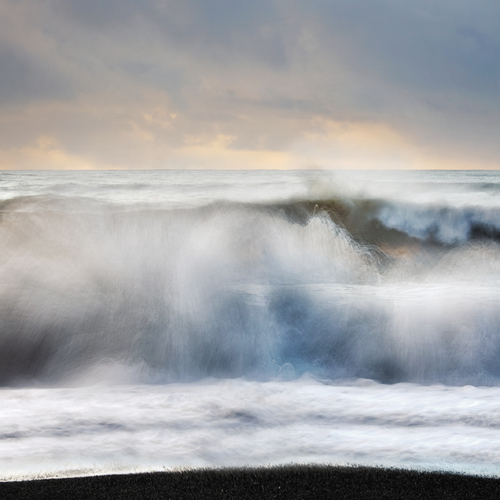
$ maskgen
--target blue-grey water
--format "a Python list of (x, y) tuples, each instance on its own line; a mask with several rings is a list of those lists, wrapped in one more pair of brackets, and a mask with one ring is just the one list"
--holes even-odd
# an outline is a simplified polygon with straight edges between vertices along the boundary
[(120, 171), (112, 172), (0, 172), (0, 478), (8, 479), (195, 467), (295, 463), (349, 463), (451, 470), (497, 475), (500, 460), (500, 174), (496, 172), (449, 171), (351, 172), (311, 171)]

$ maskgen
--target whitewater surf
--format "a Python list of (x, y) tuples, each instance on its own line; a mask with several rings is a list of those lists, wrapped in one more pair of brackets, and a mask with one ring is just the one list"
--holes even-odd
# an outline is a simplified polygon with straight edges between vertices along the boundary
[(433, 468), (494, 474), (500, 462), (498, 427), (500, 384), (500, 175), (495, 172), (243, 172), (5, 172), (0, 174), (0, 378), (0, 478), (11, 478), (200, 466), (260, 465), (282, 463), (346, 463)]

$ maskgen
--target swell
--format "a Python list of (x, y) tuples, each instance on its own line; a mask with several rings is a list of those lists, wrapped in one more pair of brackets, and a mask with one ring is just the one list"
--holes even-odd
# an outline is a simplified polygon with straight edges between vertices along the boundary
[[(314, 197), (277, 202), (245, 203), (216, 201), (196, 208), (174, 208), (157, 205), (138, 204), (132, 207), (118, 203), (108, 205), (108, 211), (120, 212), (132, 210), (148, 212), (167, 209), (172, 212), (192, 211), (200, 213), (222, 210), (245, 209), (282, 217), (293, 223), (306, 224), (313, 218), (319, 215), (328, 217), (334, 224), (346, 230), (355, 242), (365, 245), (374, 245), (384, 248), (411, 245), (417, 243), (449, 247), (466, 244), (471, 241), (489, 241), (500, 242), (500, 206), (452, 206), (435, 202), (425, 204), (413, 202), (393, 201), (375, 198), (335, 197), (320, 199)], [(100, 212), (105, 204), (91, 198), (46, 195), (42, 196), (21, 196), (0, 202), (0, 218), (5, 212), (18, 211), (34, 211), (89, 213), (95, 211)], [(132, 192), (136, 185), (129, 186)]]
[(339, 198), (322, 200), (302, 200), (267, 206), (271, 210), (277, 210), (291, 221), (304, 224), (312, 217), (319, 213), (325, 214), (336, 224), (346, 229), (354, 240), (362, 244), (376, 245), (380, 247), (405, 245), (418, 242), (424, 244), (449, 246), (465, 244), (470, 241), (489, 240), (500, 242), (500, 207), (454, 207), (434, 204), (424, 205), (413, 203), (406, 203), (376, 199), (345, 199)]
[[(125, 209), (95, 202), (58, 197), (32, 197), (4, 203), (0, 225), (0, 384), (40, 383), (59, 384), (90, 380), (96, 373), (106, 379), (166, 382), (192, 380), (206, 377), (293, 378), (307, 371), (323, 379), (362, 377), (387, 382), (409, 381), (460, 384), (497, 384), (500, 376), (499, 250), (495, 242), (482, 240), (465, 245), (407, 246), (413, 236), (390, 228), (381, 236), (377, 234), (376, 217), (388, 204), (335, 200), (253, 205), (221, 203), (195, 209)], [(382, 248), (388, 241), (405, 250), (386, 258)]]

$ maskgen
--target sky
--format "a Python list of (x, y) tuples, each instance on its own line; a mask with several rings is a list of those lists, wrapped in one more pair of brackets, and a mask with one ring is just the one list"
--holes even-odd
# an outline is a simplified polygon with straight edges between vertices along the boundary
[(331, 169), (500, 168), (500, 1), (491, 0), (0, 0), (0, 169), (157, 169), (320, 168)]

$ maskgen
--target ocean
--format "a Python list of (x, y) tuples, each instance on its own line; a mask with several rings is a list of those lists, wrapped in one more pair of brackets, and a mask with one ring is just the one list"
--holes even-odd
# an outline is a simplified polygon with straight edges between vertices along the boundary
[(0, 480), (214, 467), (289, 464), (353, 464), (451, 471), (499, 476), (500, 456), (500, 172), (488, 171), (307, 171), (202, 171), (0, 172)]

